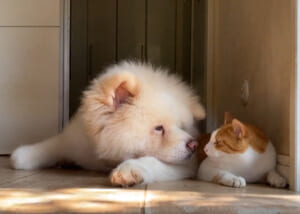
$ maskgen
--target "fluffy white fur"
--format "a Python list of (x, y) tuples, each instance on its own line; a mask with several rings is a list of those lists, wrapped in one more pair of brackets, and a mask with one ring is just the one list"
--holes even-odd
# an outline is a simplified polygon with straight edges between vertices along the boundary
[[(146, 183), (157, 181), (180, 179), (194, 176), (197, 164), (194, 158), (189, 157), (193, 154), (187, 147), (187, 142), (191, 141), (196, 134), (195, 121), (205, 118), (205, 111), (192, 91), (176, 77), (169, 74), (164, 70), (140, 63), (124, 62), (107, 68), (105, 73), (96, 78), (84, 93), (80, 109), (61, 134), (36, 144), (22, 146), (16, 149), (11, 156), (13, 167), (17, 169), (35, 169), (53, 166), (61, 160), (71, 161), (87, 169), (106, 171), (113, 170), (110, 177), (112, 184), (126, 186), (141, 183)], [(163, 130), (158, 130), (154, 127), (163, 126)]]
[(227, 186), (238, 187), (245, 187), (247, 182), (251, 183), (263, 181), (266, 177), (268, 183), (272, 186), (278, 187), (282, 187), (286, 186), (286, 180), (275, 171), (276, 161), (276, 153), (274, 148), (271, 142), (268, 143), (267, 147), (265, 152), (259, 153), (253, 149), (252, 149), (250, 145), (244, 153), (236, 154), (228, 154), (219, 150), (215, 148), (214, 144), (216, 140), (215, 137), (219, 130), (217, 130), (212, 133), (210, 140), (205, 147), (205, 151), (208, 157), (202, 162), (199, 168), (198, 173), (198, 179), (206, 181), (214, 182), (222, 184)]

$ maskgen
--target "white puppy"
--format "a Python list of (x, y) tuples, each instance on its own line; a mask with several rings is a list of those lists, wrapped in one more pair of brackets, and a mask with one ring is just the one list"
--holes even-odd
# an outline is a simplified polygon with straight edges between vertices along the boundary
[(109, 180), (115, 185), (127, 186), (142, 183), (181, 179), (195, 176), (197, 164), (192, 155), (196, 148), (197, 144), (193, 139), (197, 132), (195, 128), (195, 121), (203, 119), (205, 115), (204, 109), (191, 89), (177, 78), (161, 69), (154, 68), (150, 65), (131, 62), (124, 62), (107, 68), (105, 72), (93, 81), (89, 89), (84, 92), (81, 105), (75, 116), (65, 128), (61, 134), (36, 144), (22, 146), (16, 149), (11, 158), (14, 169), (35, 169), (53, 166), (62, 160), (72, 161), (86, 169), (109, 171), (113, 169)]

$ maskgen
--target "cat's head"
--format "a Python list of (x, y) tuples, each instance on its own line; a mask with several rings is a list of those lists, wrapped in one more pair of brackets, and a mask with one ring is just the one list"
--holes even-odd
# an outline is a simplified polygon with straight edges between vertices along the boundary
[(209, 141), (204, 148), (205, 153), (210, 157), (221, 157), (225, 155), (234, 154), (241, 154), (245, 152), (249, 147), (249, 146), (258, 152), (264, 152), (265, 149), (268, 142), (268, 140), (265, 136), (262, 131), (255, 127), (250, 125), (247, 125), (238, 120), (233, 118), (229, 113), (225, 113), (225, 117), (224, 124), (218, 129), (213, 132)]

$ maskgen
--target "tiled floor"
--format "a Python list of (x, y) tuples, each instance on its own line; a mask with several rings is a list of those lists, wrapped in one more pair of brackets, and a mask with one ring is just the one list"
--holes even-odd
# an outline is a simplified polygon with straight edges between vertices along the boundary
[(34, 171), (18, 171), (10, 169), (7, 157), (0, 157), (0, 213), (117, 213), (147, 213), (151, 214), (158, 213), (224, 213), (250, 214), (273, 213), (300, 213), (300, 196), (289, 191), (274, 189), (266, 186), (250, 185), (246, 188), (240, 189), (235, 189), (202, 182), (189, 180), (173, 182), (157, 183), (125, 189), (111, 187), (106, 176), (100, 173), (80, 170), (60, 169), (53, 169)]

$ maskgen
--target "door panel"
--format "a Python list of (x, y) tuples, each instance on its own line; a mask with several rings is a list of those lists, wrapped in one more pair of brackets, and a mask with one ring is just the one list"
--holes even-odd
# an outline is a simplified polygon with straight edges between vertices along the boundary
[(145, 56), (145, 0), (122, 0), (118, 2), (118, 24), (117, 28), (118, 32), (118, 60), (127, 59), (138, 59), (143, 60)]
[(59, 39), (60, 37), (59, 28), (36, 28), (0, 27), (0, 100), (1, 98), (0, 109), (1, 120), (0, 127), (0, 134), (1, 138), (0, 149), (0, 154), (6, 154), (12, 151), (17, 145), (24, 144), (33, 143), (55, 134), (58, 132), (59, 118)]
[(165, 1), (157, 0), (149, 0), (147, 7), (147, 18), (148, 22), (147, 31), (147, 52), (148, 60), (156, 65), (168, 67), (173, 73), (175, 69), (175, 60), (176, 56), (175, 43), (175, 38), (176, 30), (175, 26), (176, 16), (176, 1), (172, 0), (163, 0)]
[[(176, 36), (176, 45), (175, 49), (176, 55), (176, 64), (175, 69), (177, 74), (181, 76), (186, 82), (190, 83), (191, 77), (191, 21), (191, 12), (192, 8), (191, 1), (187, 0), (176, 0)], [(195, 14), (197, 13), (196, 11)]]
[(86, 87), (88, 83), (87, 60), (87, 43), (88, 45), (87, 36), (87, 1), (79, 0), (72, 0), (71, 5), (71, 30), (70, 28), (71, 33), (70, 40), (71, 47), (70, 58), (70, 71), (71, 69), (70, 78), (70, 90), (69, 101), (70, 107), (69, 112), (71, 117), (76, 111), (79, 105), (80, 105), (80, 101), (82, 92)]
[(96, 76), (104, 67), (109, 65), (116, 61), (116, 9), (117, 5), (115, 0), (89, 0), (88, 3), (88, 70), (90, 77), (90, 79)]
[(148, 61), (156, 65), (169, 68), (171, 72), (175, 72), (182, 76), (189, 83), (191, 78), (191, 0), (166, 0), (162, 1), (158, 0), (72, 0), (71, 41), (71, 90), (70, 101), (71, 107), (70, 114), (74, 113), (79, 106), (80, 96), (82, 91), (87, 84), (89, 80), (96, 76), (104, 67), (115, 62), (127, 59), (135, 59)]

